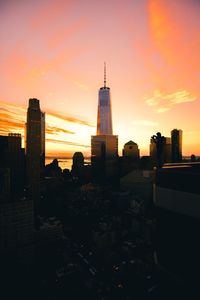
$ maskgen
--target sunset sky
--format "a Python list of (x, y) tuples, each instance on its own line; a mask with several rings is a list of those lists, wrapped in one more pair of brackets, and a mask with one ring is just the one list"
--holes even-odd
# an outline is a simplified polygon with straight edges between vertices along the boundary
[(39, 98), (42, 111), (46, 112), (46, 149), (48, 155), (70, 155), (76, 151), (81, 151), (86, 155), (90, 155), (90, 136), (96, 133), (98, 90), (103, 84), (103, 74), (104, 60), (107, 64), (107, 81), (111, 91), (114, 134), (119, 136), (119, 155), (124, 144), (131, 139), (138, 144), (142, 155), (149, 155), (149, 138), (159, 130), (164, 136), (170, 136), (170, 131), (175, 128), (183, 129), (183, 155), (200, 154), (200, 42), (200, 0), (54, 0), (0, 0), (0, 134), (5, 135), (11, 132), (20, 132), (24, 137), (24, 126), (29, 98)]

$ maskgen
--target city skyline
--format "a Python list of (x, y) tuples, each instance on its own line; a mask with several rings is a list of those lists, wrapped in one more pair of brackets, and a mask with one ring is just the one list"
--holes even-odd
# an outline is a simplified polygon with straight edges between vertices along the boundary
[(19, 0), (17, 4), (10, 1), (2, 1), (1, 20), (1, 27), (6, 29), (0, 35), (2, 42), (2, 52), (0, 65), (2, 70), (0, 107), (0, 134), (16, 132), (24, 135), (24, 126), (28, 99), (34, 97), (40, 100), (41, 108), (46, 114), (46, 134), (47, 155), (71, 155), (76, 151), (81, 151), (86, 155), (90, 155), (90, 136), (95, 134), (98, 97), (98, 90), (103, 82), (103, 61), (107, 61), (108, 85), (112, 88), (113, 134), (119, 135), (119, 155), (126, 141), (132, 140), (137, 143), (141, 151), (141, 155), (149, 154), (150, 137), (159, 130), (165, 136), (169, 136), (172, 129), (177, 128), (183, 130), (183, 155), (200, 155), (200, 142), (198, 138), (200, 134), (200, 128), (198, 120), (198, 113), (200, 108), (199, 97), (200, 93), (199, 84), (199, 76), (200, 62), (198, 56), (200, 45), (198, 12), (200, 12), (200, 4), (196, 1), (161, 1), (126, 1), (122, 4), (118, 1), (109, 1), (105, 6), (103, 2), (94, 1), (80, 2), (46, 0), (42, 2), (36, 1), (27, 3)]

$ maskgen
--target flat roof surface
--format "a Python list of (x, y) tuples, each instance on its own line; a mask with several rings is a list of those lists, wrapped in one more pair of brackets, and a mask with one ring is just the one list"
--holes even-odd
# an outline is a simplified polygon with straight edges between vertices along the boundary
[(158, 170), (157, 169), (155, 182), (157, 186), (169, 189), (191, 193), (198, 194), (200, 195), (200, 163), (189, 163), (185, 164), (181, 163), (183, 164), (169, 164)]

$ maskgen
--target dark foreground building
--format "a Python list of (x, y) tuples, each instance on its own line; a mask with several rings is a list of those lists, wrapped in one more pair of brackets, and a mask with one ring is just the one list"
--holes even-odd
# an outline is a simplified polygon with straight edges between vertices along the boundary
[(154, 200), (157, 211), (157, 235), (156, 239), (157, 243), (157, 252), (159, 265), (172, 275), (178, 282), (182, 283), (184, 287), (188, 287), (189, 292), (194, 293), (199, 293), (198, 289), (199, 283), (200, 257), (200, 239), (199, 235), (200, 231), (200, 163), (191, 163), (189, 164), (179, 164), (167, 165), (157, 171), (154, 188)]
[(182, 160), (182, 130), (174, 129), (171, 132), (172, 151), (172, 162), (174, 163), (183, 161)]
[(38, 99), (32, 98), (34, 99), (29, 99), (29, 106), (27, 112), (26, 135), (26, 154), (27, 174), (27, 178), (29, 194), (29, 198), (34, 202), (34, 207), (36, 211), (39, 205), (40, 199), (40, 180), (41, 170), (44, 166), (45, 152), (45, 115), (40, 109), (40, 104)]
[(21, 147), (21, 134), (17, 133), (9, 133), (8, 136), (0, 136), (0, 168), (5, 170), (6, 168), (9, 173), (9, 178), (10, 190), (12, 198), (19, 198), (22, 194), (24, 189), (25, 181), (25, 157), (24, 148)]

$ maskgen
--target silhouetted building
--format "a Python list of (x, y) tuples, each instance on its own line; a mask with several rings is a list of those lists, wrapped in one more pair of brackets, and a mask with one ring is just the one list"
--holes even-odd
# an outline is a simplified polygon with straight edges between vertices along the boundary
[(45, 164), (45, 113), (41, 112), (41, 151), (40, 156), (41, 168), (44, 168)]
[(33, 206), (32, 202), (24, 197), (15, 201), (11, 201), (10, 199), (0, 197), (0, 246), (1, 256), (0, 261), (3, 257), (3, 260), (8, 259), (9, 263), (12, 259), (16, 262), (17, 261), (27, 262), (30, 263), (33, 258), (34, 252), (34, 229), (33, 210)]
[(139, 149), (137, 144), (131, 140), (125, 144), (123, 150), (123, 156), (132, 158), (133, 159), (139, 159)]
[(171, 131), (171, 135), (172, 151), (172, 162), (181, 162), (182, 160), (182, 130), (174, 129)]
[(75, 170), (73, 171), (79, 170), (79, 169), (84, 167), (84, 157), (82, 153), (83, 152), (75, 152), (73, 156), (73, 158), (72, 171)]
[(81, 178), (84, 174), (84, 157), (82, 153), (83, 152), (75, 152), (73, 156), (72, 173), (73, 177), (77, 177), (78, 179), (82, 179)]
[(58, 160), (57, 159), (53, 159), (53, 161), (49, 164), (46, 165), (44, 169), (45, 178), (46, 177), (61, 177), (62, 175), (62, 170), (59, 166)]
[(7, 168), (11, 171), (9, 171), (10, 177), (10, 190), (12, 197), (19, 197), (23, 192), (24, 187), (25, 183), (25, 155), (24, 150), (21, 146), (21, 134), (15, 133), (11, 133), (7, 136), (0, 136), (0, 168)]
[(150, 170), (152, 169), (152, 165), (151, 158), (150, 156), (143, 156), (140, 158), (139, 167), (140, 169), (145, 170)]
[(0, 202), (2, 202), (9, 201), (11, 197), (11, 182), (10, 169), (8, 168), (0, 168)]
[(8, 140), (7, 136), (0, 136), (0, 165), (1, 167), (5, 167), (7, 166), (7, 162), (8, 146)]
[[(200, 246), (198, 238), (200, 227), (200, 189), (199, 185), (200, 171), (200, 164), (196, 163), (182, 163), (180, 164), (176, 164), (168, 165), (156, 171), (154, 190), (154, 201), (157, 213), (157, 236), (156, 241), (157, 249), (158, 263), (163, 266), (168, 271), (181, 281), (188, 286), (192, 285), (196, 286), (199, 294), (199, 288)], [(189, 289), (193, 292), (193, 287)]]
[(113, 136), (112, 123), (111, 103), (110, 96), (110, 88), (106, 86), (106, 70), (104, 66), (104, 87), (101, 87), (99, 91), (98, 107), (97, 126), (97, 135), (91, 137), (91, 159), (93, 172), (93, 176), (98, 180), (103, 181), (106, 179), (108, 180), (114, 176), (118, 173), (118, 136), (114, 135)]
[(40, 109), (39, 100), (34, 98), (29, 100), (29, 105), (27, 113), (26, 134), (26, 147), (27, 169), (29, 196), (34, 202), (35, 208), (37, 208), (39, 204), (40, 198), (40, 179), (41, 167), (44, 163), (45, 152), (45, 117), (44, 113), (42, 113)]
[[(152, 137), (150, 141), (150, 155), (153, 166), (155, 166), (159, 164), (163, 165), (165, 163), (170, 163), (171, 161), (171, 148), (172, 150), (171, 143), (171, 138), (169, 137), (165, 137), (161, 136), (162, 139), (160, 143), (155, 141), (156, 140)], [(159, 159), (159, 163), (158, 161)]]
[(0, 136), (0, 251), (2, 255), (0, 261), (3, 257), (3, 262), (10, 262), (12, 258), (15, 261), (25, 261), (30, 262), (30, 258), (32, 260), (34, 252), (33, 219), (33, 208), (32, 201), (29, 201), (26, 196), (25, 185), (25, 159), (24, 150), (21, 146), (21, 134), (10, 134), (7, 136)]
[(171, 138), (169, 137), (165, 137), (164, 145), (163, 154), (164, 163), (170, 163), (171, 161), (171, 155), (172, 151), (171, 148), (172, 150)]
[(197, 160), (196, 156), (193, 154), (192, 154), (190, 158), (191, 163), (192, 162), (196, 162)]
[(123, 149), (122, 152), (123, 156), (121, 157), (119, 157), (120, 171), (120, 176), (123, 176), (132, 171), (139, 168), (139, 149), (137, 144), (132, 141), (130, 141), (125, 144)]

